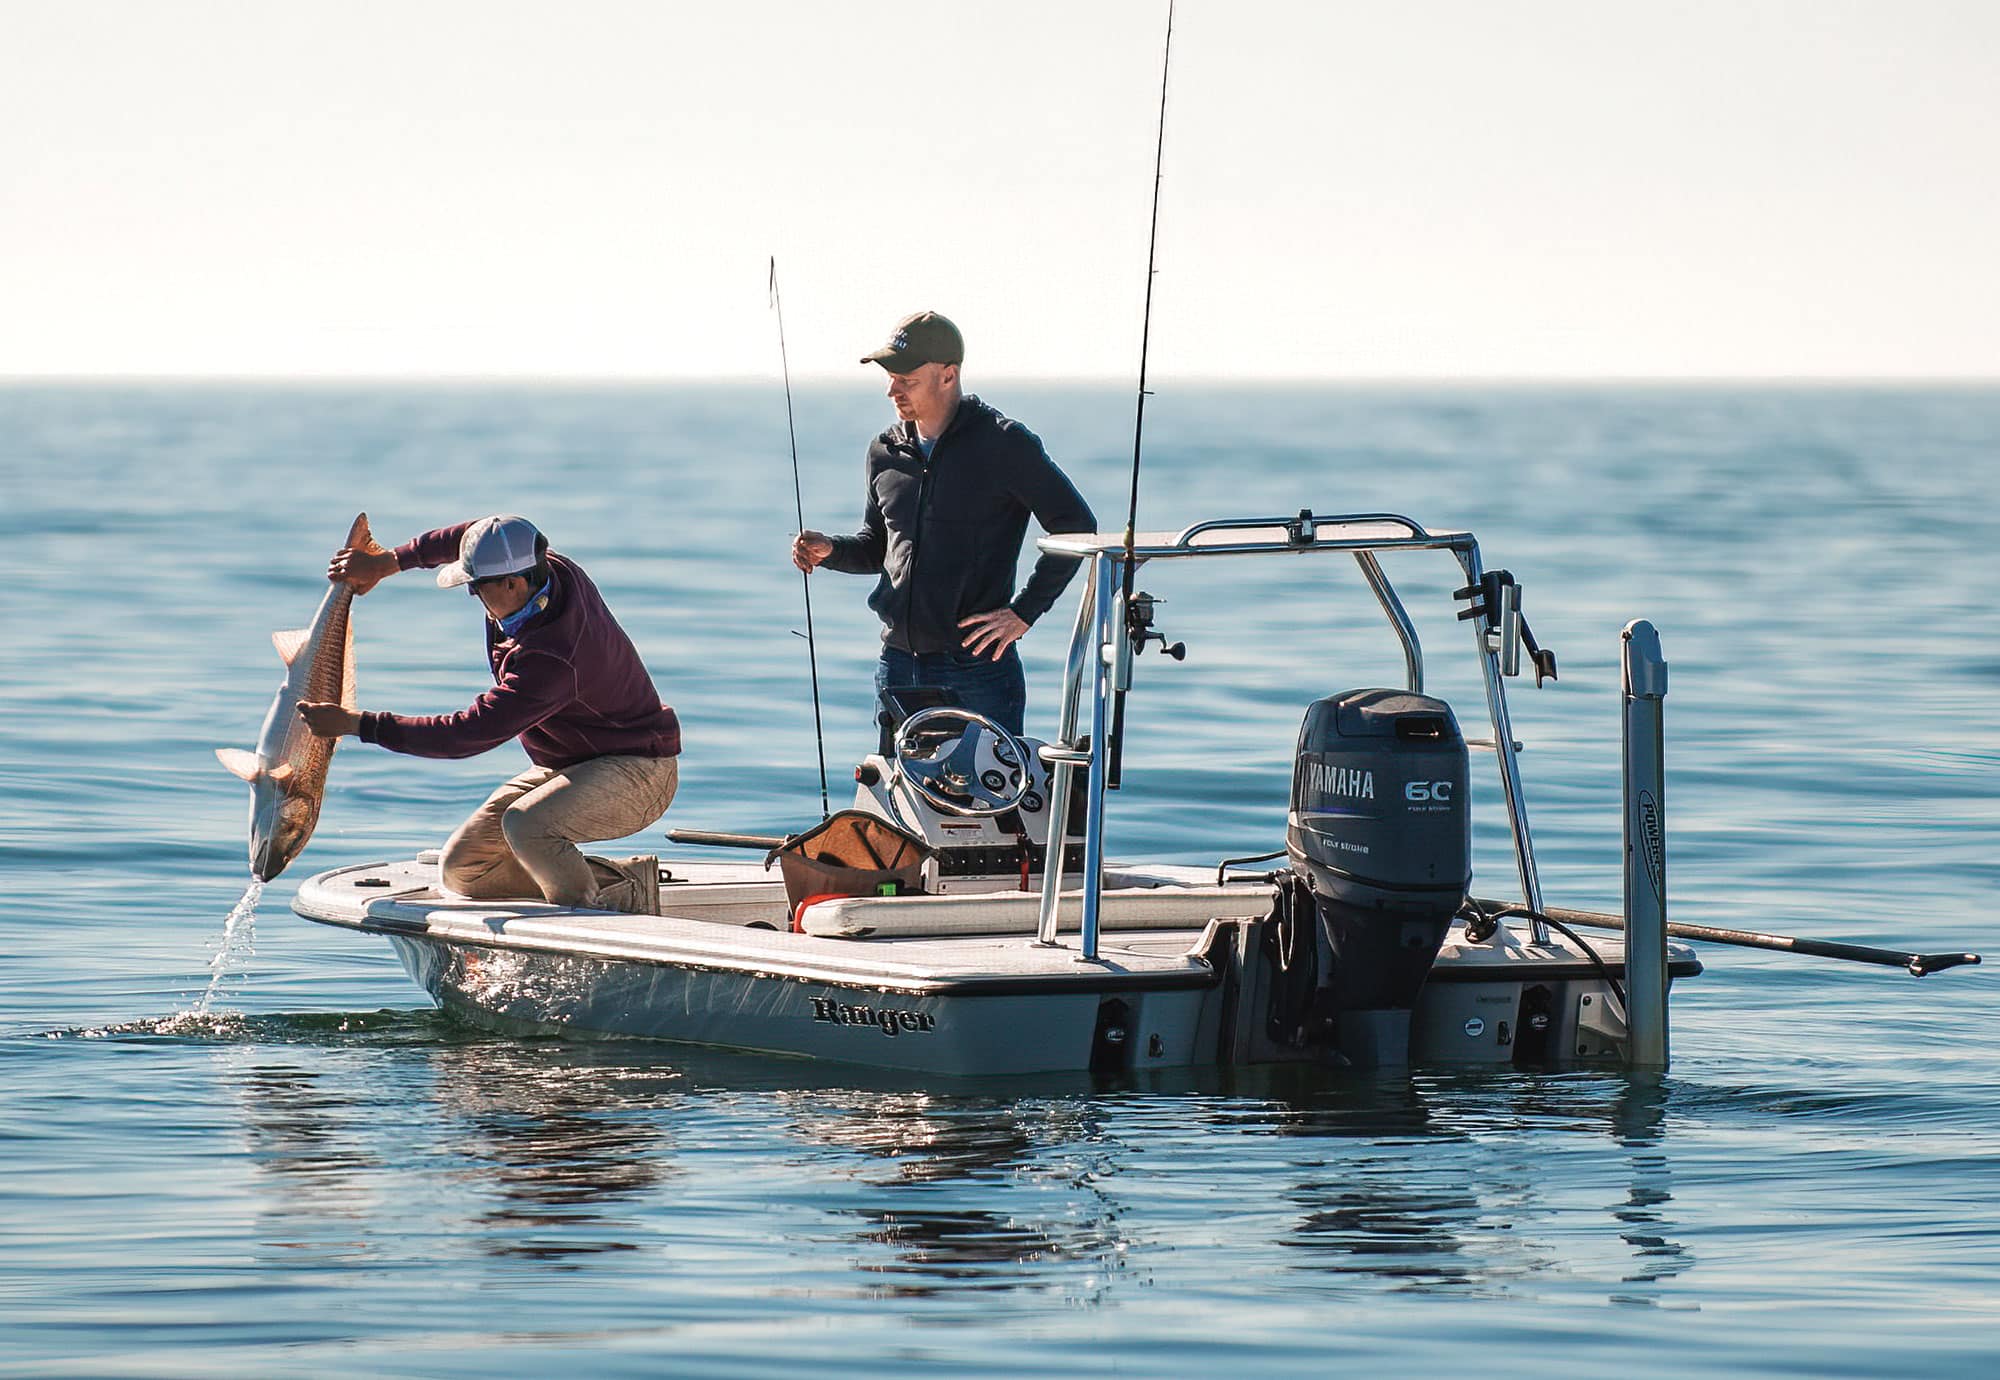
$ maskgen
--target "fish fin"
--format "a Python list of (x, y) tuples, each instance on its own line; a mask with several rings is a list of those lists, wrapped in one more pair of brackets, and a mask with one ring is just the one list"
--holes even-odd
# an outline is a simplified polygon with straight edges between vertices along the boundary
[(272, 642), (283, 662), (288, 666), (294, 662), (304, 648), (311, 636), (311, 629), (294, 629), (274, 632), (272, 636)]
[(295, 767), (287, 761), (271, 768), (266, 774), (275, 784), (284, 785), (295, 775)]
[(256, 754), (245, 750), (230, 748), (216, 748), (215, 754), (223, 766), (245, 782), (254, 782), (260, 774), (261, 770)]
[(368, 523), (367, 516), (364, 511), (356, 516), (349, 533), (344, 548), (359, 550), (374, 554), (384, 554), (386, 549), (377, 544)]

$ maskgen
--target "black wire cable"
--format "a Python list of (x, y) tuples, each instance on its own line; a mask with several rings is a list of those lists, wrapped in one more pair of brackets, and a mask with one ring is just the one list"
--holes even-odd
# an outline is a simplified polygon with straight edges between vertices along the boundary
[[(1482, 926), (1496, 926), (1501, 919), (1517, 917), (1541, 922), (1566, 937), (1584, 953), (1618, 1003), (1620, 1020), (1626, 1020), (1627, 997), (1624, 988), (1594, 947), (1569, 926), (1527, 906), (1511, 905), (1488, 912), (1469, 899), (1459, 913), (1470, 912)], [(1489, 927), (1479, 939), (1490, 938), (1492, 931)]]
[[(1217, 865), (1217, 885), (1224, 885), (1230, 880), (1224, 875), (1229, 868), (1245, 864), (1272, 860), (1286, 854), (1287, 848), (1281, 848), (1270, 852), (1249, 857), (1224, 859)], [(1279, 874), (1271, 873), (1254, 878), (1237, 880), (1269, 880)]]

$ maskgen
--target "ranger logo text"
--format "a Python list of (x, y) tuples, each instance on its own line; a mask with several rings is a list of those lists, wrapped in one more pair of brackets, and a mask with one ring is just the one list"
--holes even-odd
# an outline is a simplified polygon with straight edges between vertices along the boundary
[(935, 1017), (924, 1012), (848, 1004), (829, 998), (812, 998), (813, 1021), (841, 1025), (864, 1025), (876, 1027), (886, 1036), (894, 1037), (906, 1031), (922, 1033), (935, 1030)]

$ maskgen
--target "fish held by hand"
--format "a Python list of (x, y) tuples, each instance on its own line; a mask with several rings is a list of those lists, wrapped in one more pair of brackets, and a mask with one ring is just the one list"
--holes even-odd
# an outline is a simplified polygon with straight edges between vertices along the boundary
[[(318, 736), (297, 711), (300, 704), (329, 704), (355, 711), (354, 655), (350, 611), (358, 580), (394, 558), (374, 541), (365, 513), (357, 516), (340, 553), (359, 567), (353, 580), (329, 573), (331, 583), (309, 627), (273, 633), (273, 643), (287, 668), (287, 678), (277, 691), (254, 750), (216, 749), (221, 764), (252, 787), (248, 855), (253, 875), (264, 883), (276, 878), (303, 849), (317, 825), (335, 739)], [(382, 577), (378, 572), (365, 586), (370, 587)]]

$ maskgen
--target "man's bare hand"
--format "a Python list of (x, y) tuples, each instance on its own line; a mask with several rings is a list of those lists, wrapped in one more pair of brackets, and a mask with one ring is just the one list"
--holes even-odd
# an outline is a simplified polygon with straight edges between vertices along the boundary
[(398, 572), (400, 567), (394, 552), (344, 548), (332, 557), (328, 569), (329, 581), (346, 583), (357, 595), (365, 594), (383, 579)]
[(963, 645), (976, 656), (988, 656), (997, 661), (1009, 647), (1026, 633), (1029, 625), (1010, 608), (1003, 607), (960, 620), (959, 627), (970, 630), (963, 639)]
[(825, 534), (808, 528), (795, 535), (791, 550), (791, 558), (796, 567), (804, 572), (810, 572), (832, 554), (833, 546), (831, 541)]
[(297, 706), (298, 714), (316, 736), (331, 739), (358, 734), (361, 715), (336, 703), (324, 702), (300, 702)]

